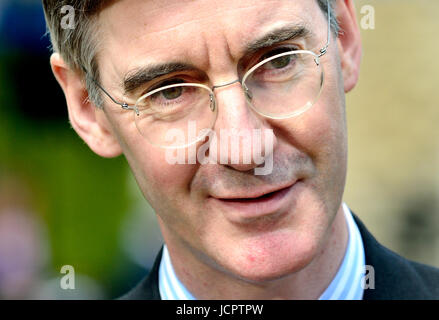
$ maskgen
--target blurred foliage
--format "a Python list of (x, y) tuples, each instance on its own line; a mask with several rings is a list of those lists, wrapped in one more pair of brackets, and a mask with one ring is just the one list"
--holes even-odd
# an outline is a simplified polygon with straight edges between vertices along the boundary
[[(66, 117), (61, 121), (54, 119), (48, 120), (29, 118), (18, 109), (17, 97), (29, 94), (25, 90), (19, 91), (8, 79), (13, 71), (7, 66), (12, 66), (21, 59), (16, 56), (10, 57), (3, 56), (0, 60), (0, 96), (1, 114), (0, 137), (0, 168), (6, 173), (12, 174), (28, 184), (33, 208), (48, 225), (53, 268), (57, 273), (63, 264), (74, 265), (76, 273), (89, 275), (103, 284), (118, 286), (116, 278), (123, 276), (124, 258), (119, 245), (119, 233), (121, 223), (129, 208), (129, 199), (127, 193), (127, 166), (124, 158), (110, 159), (103, 159), (94, 154), (78, 137), (70, 126)], [(49, 90), (62, 90), (51, 86), (46, 86), (44, 81), (38, 83), (38, 74), (29, 78), (27, 86), (37, 86), (37, 90), (43, 93), (33, 99), (34, 103), (30, 108), (45, 109), (44, 113), (60, 108), (66, 109), (65, 104), (54, 105)], [(121, 293), (115, 288), (105, 288), (112, 294)], [(47, 62), (45, 68), (50, 68)]]

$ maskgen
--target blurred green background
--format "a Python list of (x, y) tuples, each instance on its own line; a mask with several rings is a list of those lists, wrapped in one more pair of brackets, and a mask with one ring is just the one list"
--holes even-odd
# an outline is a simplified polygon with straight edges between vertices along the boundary
[[(94, 299), (118, 297), (146, 274), (162, 241), (152, 210), (144, 200), (137, 188), (124, 158), (102, 159), (92, 153), (70, 127), (63, 96), (50, 71), (48, 43), (40, 1), (0, 1), (0, 298), (89, 298)], [(362, 29), (364, 55), (359, 85), (347, 98), (349, 141), (349, 165), (345, 201), (364, 222), (380, 242), (406, 257), (422, 262), (439, 266), (439, 88), (438, 36), (439, 28), (439, 2), (435, 0), (406, 1), (402, 0), (360, 0), (356, 2), (359, 24), (364, 17), (360, 10), (367, 4), (375, 9), (375, 29)], [(75, 267), (76, 290), (60, 289), (60, 269), (64, 264)]]

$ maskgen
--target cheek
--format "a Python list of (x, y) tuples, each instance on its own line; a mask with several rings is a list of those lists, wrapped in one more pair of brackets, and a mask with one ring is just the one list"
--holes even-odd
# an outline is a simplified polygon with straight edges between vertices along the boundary
[(329, 193), (333, 191), (337, 193), (344, 185), (347, 166), (347, 142), (346, 127), (344, 113), (344, 105), (340, 99), (335, 94), (338, 91), (334, 91), (334, 96), (327, 96), (325, 100), (322, 100), (320, 104), (315, 106), (316, 108), (313, 112), (309, 114), (309, 126), (313, 128), (305, 135), (310, 142), (310, 153), (316, 168), (317, 178), (318, 184), (322, 192)]
[(334, 59), (333, 64), (334, 67), (328, 68), (331, 72), (326, 72), (323, 90), (319, 100), (308, 112), (303, 115), (302, 124), (302, 128), (305, 139), (309, 141), (310, 153), (316, 157), (320, 162), (333, 161), (342, 161), (346, 158), (347, 146), (347, 134), (345, 110), (345, 98), (343, 90), (339, 90), (344, 86), (340, 77), (340, 73), (336, 67), (337, 63)]
[(195, 165), (183, 164), (170, 164), (167, 159), (165, 150), (160, 148), (153, 147), (146, 142), (142, 145), (144, 151), (140, 150), (131, 153), (128, 161), (136, 176), (141, 188), (145, 195), (152, 205), (159, 204), (163, 201), (168, 202), (180, 201), (183, 196), (187, 196), (189, 192), (188, 185), (193, 176), (196, 169)]
[(327, 160), (337, 157), (344, 157), (346, 145), (346, 129), (344, 117), (343, 106), (338, 98), (328, 97), (324, 101), (322, 99), (304, 114), (283, 124), (281, 129), (287, 140), (296, 148), (308, 155), (316, 165)]
[(282, 125), (282, 131), (287, 133), (288, 144), (304, 153), (312, 160), (313, 167), (313, 173), (309, 182), (315, 187), (315, 192), (326, 198), (338, 199), (344, 188), (347, 164), (347, 135), (345, 113), (344, 93), (339, 90), (340, 83), (336, 68), (334, 68), (334, 72), (325, 76), (325, 84), (320, 98), (314, 106), (302, 115)]
[(196, 169), (195, 165), (181, 164), (170, 164), (167, 159), (165, 149), (153, 146), (144, 139), (138, 132), (136, 127), (127, 121), (124, 125), (120, 125), (115, 127), (121, 147), (129, 165), (139, 186), (145, 197), (156, 210), (161, 206), (166, 206), (168, 211), (173, 201), (181, 201), (181, 198), (189, 192), (188, 187)]

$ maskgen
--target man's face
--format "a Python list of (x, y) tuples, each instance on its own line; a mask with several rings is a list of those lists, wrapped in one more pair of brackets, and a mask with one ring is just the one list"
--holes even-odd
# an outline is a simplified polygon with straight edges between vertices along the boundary
[[(105, 113), (145, 196), (157, 213), (164, 237), (169, 247), (192, 256), (211, 267), (244, 279), (257, 280), (271, 279), (299, 270), (308, 264), (317, 256), (331, 231), (331, 224), (340, 206), (345, 182), (347, 150), (343, 82), (339, 65), (339, 52), (334, 40), (321, 60), (325, 73), (323, 91), (317, 103), (301, 116), (285, 120), (272, 120), (256, 114), (246, 105), (241, 85), (237, 84), (215, 90), (218, 107), (218, 116), (214, 128), (217, 133), (221, 129), (272, 129), (275, 135), (273, 150), (273, 173), (265, 176), (255, 176), (251, 165), (171, 165), (167, 163), (164, 149), (152, 146), (141, 136), (136, 127), (133, 113), (122, 110), (107, 100), (105, 106)], [(256, 60), (271, 47), (250, 53), (245, 52), (246, 45), (283, 26), (298, 24), (312, 32), (307, 36), (289, 41), (300, 49), (317, 51), (326, 44), (327, 21), (316, 1), (262, 0), (184, 1), (180, 0), (158, 1), (124, 0), (118, 1), (104, 9), (99, 17), (101, 48), (98, 58), (102, 84), (119, 100), (134, 102), (138, 96), (124, 94), (121, 84), (126, 74), (146, 65), (173, 62), (180, 62), (192, 65), (195, 69), (179, 72), (194, 82), (200, 77), (208, 78), (211, 85), (220, 85), (239, 78), (240, 70), (248, 68), (247, 62)], [(278, 191), (258, 199), (247, 199)], [(282, 45), (273, 43), (272, 48)]]

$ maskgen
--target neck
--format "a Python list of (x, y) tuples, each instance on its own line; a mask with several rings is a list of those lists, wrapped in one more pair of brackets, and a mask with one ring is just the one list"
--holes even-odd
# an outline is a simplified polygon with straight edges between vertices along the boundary
[(214, 268), (200, 259), (189, 249), (165, 234), (164, 235), (171, 258), (173, 267), (178, 278), (191, 293), (198, 299), (246, 299), (257, 300), (280, 299), (318, 299), (334, 278), (344, 258), (348, 241), (348, 230), (342, 206), (340, 206), (332, 224), (328, 229), (328, 234), (316, 256), (308, 265), (301, 270), (292, 274), (286, 275), (278, 279), (255, 283), (240, 279), (218, 268)]

